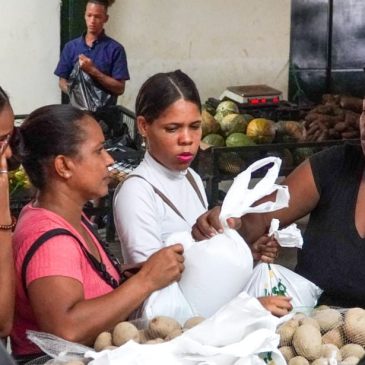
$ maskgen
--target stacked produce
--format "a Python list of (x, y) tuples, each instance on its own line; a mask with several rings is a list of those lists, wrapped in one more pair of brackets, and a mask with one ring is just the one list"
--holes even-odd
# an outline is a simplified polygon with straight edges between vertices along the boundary
[(202, 317), (193, 317), (189, 319), (181, 326), (179, 322), (170, 317), (164, 316), (157, 316), (144, 324), (143, 329), (138, 329), (138, 326), (132, 322), (124, 321), (119, 323), (110, 331), (99, 334), (95, 341), (94, 346), (95, 351), (101, 351), (105, 349), (113, 349), (122, 345), (131, 340), (141, 344), (155, 344), (169, 341), (180, 335), (185, 331), (201, 323), (205, 319)]
[[(232, 101), (226, 100), (219, 103), (216, 110), (209, 105), (205, 105), (202, 112), (202, 141), (207, 144), (216, 147), (243, 147), (254, 146), (260, 144), (269, 144), (279, 142), (297, 142), (304, 139), (304, 129), (303, 124), (296, 121), (286, 121), (274, 122), (265, 118), (256, 118), (249, 114), (244, 114), (240, 113), (236, 103)], [(244, 152), (244, 153), (229, 151), (220, 154), (218, 161), (218, 167), (222, 172), (230, 174), (237, 174), (257, 159), (264, 156), (257, 156), (253, 150)], [(303, 161), (302, 156), (307, 156), (307, 151), (300, 151), (294, 154), (300, 157), (293, 157), (291, 151), (286, 150), (271, 151), (266, 155), (280, 157), (283, 161), (283, 166), (292, 166), (294, 161)]]
[(257, 143), (270, 143), (274, 140), (276, 132), (273, 121), (263, 118), (255, 118), (249, 114), (240, 114), (237, 104), (232, 101), (227, 100), (219, 103), (215, 111), (212, 107), (204, 107), (202, 114), (202, 140), (206, 143), (218, 147), (228, 146), (228, 147), (251, 146)]
[[(354, 139), (359, 138), (359, 120), (362, 109), (362, 99), (346, 96), (325, 94), (323, 98), (323, 102), (308, 112), (302, 121), (285, 120), (274, 122), (266, 118), (256, 118), (249, 114), (240, 113), (237, 105), (234, 101), (226, 100), (219, 103), (216, 109), (209, 104), (204, 106), (202, 114), (202, 141), (210, 146), (219, 147), (246, 147), (264, 144), (273, 146), (255, 149), (229, 150), (225, 152), (219, 151), (218, 160), (218, 168), (221, 172), (234, 175), (245, 169), (248, 165), (258, 159), (268, 156), (280, 157), (283, 161), (282, 167), (289, 170), (298, 165), (314, 153), (320, 151), (322, 147), (303, 147), (297, 142), (317, 142), (338, 139)], [(275, 148), (275, 143), (293, 143), (297, 145), (286, 148)]]
[(345, 310), (340, 310), (324, 306), (319, 306), (309, 315), (302, 313), (295, 314), (292, 319), (288, 320), (278, 327), (277, 332), (280, 336), (280, 342), (279, 349), (285, 358), (289, 365), (330, 365), (335, 364), (352, 365), (356, 365), (365, 354), (365, 310), (360, 308), (353, 308)]
[(317, 106), (310, 111), (308, 113), (305, 117), (306, 140), (311, 141), (321, 141), (335, 139), (350, 139), (359, 138), (359, 120), (362, 109), (362, 99), (353, 97), (337, 95), (325, 94), (322, 99), (322, 104)]
[(226, 100), (219, 103), (216, 109), (209, 105), (204, 105), (202, 113), (202, 138), (203, 142), (216, 147), (221, 147), (225, 146), (230, 147), (251, 146), (257, 144), (267, 144), (281, 142), (296, 142), (305, 140), (305, 130), (303, 122), (293, 121), (282, 121), (274, 122), (266, 118), (258, 118), (246, 113), (240, 113), (237, 104), (232, 101)]

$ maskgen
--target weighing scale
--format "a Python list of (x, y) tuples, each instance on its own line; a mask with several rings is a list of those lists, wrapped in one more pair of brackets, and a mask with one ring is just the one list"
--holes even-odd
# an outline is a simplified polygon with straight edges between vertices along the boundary
[(283, 98), (282, 96), (282, 92), (267, 85), (263, 84), (259, 84), (255, 85), (229, 86), (221, 95), (219, 100), (229, 99), (234, 101), (238, 103), (240, 107), (256, 107), (273, 106), (278, 105)]

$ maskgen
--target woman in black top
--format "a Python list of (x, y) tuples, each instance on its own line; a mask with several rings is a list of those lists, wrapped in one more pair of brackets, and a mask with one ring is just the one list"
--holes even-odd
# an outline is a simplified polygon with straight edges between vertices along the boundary
[[(310, 218), (304, 236), (304, 245), (298, 256), (297, 272), (312, 281), (324, 290), (318, 303), (344, 307), (352, 307), (357, 306), (365, 308), (365, 193), (365, 112), (363, 111), (360, 120), (361, 146), (345, 145), (334, 147), (314, 155), (299, 166), (284, 180), (283, 184), (288, 186), (290, 194), (289, 207), (276, 212), (246, 215), (240, 219), (230, 219), (229, 224), (233, 227), (238, 228), (248, 242), (253, 242), (259, 237), (267, 232), (272, 218), (278, 218), (283, 227), (310, 213)], [(218, 217), (219, 208), (215, 208), (198, 219), (193, 231), (196, 238), (202, 238), (220, 227)], [(264, 200), (271, 200), (270, 196)], [(363, 108), (365, 111), (365, 99)]]

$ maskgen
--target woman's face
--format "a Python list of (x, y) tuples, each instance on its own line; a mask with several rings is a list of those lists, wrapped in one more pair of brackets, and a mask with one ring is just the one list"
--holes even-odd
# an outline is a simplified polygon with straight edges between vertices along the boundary
[(156, 119), (151, 123), (147, 123), (143, 116), (137, 118), (139, 129), (141, 134), (146, 137), (148, 152), (159, 162), (166, 167), (172, 170), (179, 171), (187, 169), (193, 160), (198, 150), (201, 137), (201, 114), (197, 105), (191, 102), (180, 99), (172, 104)]
[(11, 137), (14, 129), (14, 115), (11, 106), (7, 104), (0, 112), (0, 156), (5, 156), (6, 159), (8, 159), (12, 156), (12, 152), (9, 143)]
[(110, 181), (110, 175), (107, 167), (115, 161), (104, 148), (105, 139), (102, 131), (98, 123), (91, 116), (85, 116), (81, 122), (81, 127), (84, 134), (83, 141), (79, 146), (77, 155), (71, 158), (72, 162), (71, 167), (71, 177), (69, 181), (71, 188), (77, 190), (85, 201), (104, 196), (108, 193), (108, 185)]

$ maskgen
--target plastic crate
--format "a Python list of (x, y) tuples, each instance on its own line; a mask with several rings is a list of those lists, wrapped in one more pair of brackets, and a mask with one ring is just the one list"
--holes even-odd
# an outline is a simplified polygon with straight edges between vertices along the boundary
[[(312, 142), (290, 143), (266, 144), (243, 147), (212, 147), (204, 151), (200, 151), (192, 166), (205, 182), (208, 201), (210, 206), (220, 204), (223, 197), (218, 188), (220, 182), (226, 180), (232, 180), (235, 176), (257, 160), (270, 156), (280, 157), (282, 161), (280, 176), (286, 176), (307, 157), (324, 149), (337, 145), (347, 143), (360, 144), (360, 140), (332, 140), (321, 142)], [(254, 178), (258, 178), (262, 177), (270, 166), (268, 166), (254, 173)]]

